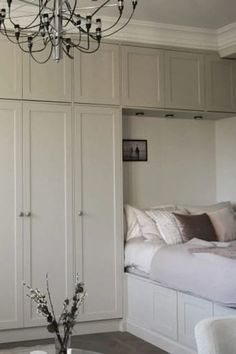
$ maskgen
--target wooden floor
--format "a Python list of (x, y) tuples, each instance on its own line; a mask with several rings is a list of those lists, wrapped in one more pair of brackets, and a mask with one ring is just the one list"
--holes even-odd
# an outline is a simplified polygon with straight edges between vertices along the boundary
[[(72, 346), (75, 348), (79, 348), (99, 352), (103, 354), (167, 354), (164, 351), (128, 333), (124, 332), (113, 332), (111, 333), (95, 334), (79, 336), (74, 336), (72, 340)], [(38, 341), (24, 342), (24, 346), (25, 345), (30, 346), (52, 342), (49, 340), (41, 340), (40, 342)], [(22, 342), (20, 343), (13, 343), (5, 345), (0, 345), (0, 348), (9, 348), (13, 347), (22, 346), (23, 344)]]

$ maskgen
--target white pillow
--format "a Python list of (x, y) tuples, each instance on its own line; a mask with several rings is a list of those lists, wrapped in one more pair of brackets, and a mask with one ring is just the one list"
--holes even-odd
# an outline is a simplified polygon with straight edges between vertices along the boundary
[(227, 207), (219, 210), (214, 211), (206, 213), (209, 215), (209, 216), (212, 223), (214, 227), (219, 241), (224, 242), (231, 241), (236, 239), (236, 215), (232, 208)]
[[(162, 239), (162, 238), (157, 228), (154, 220), (148, 215), (148, 211), (141, 210), (133, 207), (129, 205), (126, 205), (125, 208), (127, 224), (127, 234), (126, 239), (127, 241), (133, 238), (138, 237), (143, 237), (147, 240), (151, 240), (157, 238)], [(161, 206), (159, 210), (176, 210), (176, 207), (172, 206)]]
[(157, 238), (161, 238), (154, 221), (143, 211), (134, 208), (134, 211), (137, 217), (138, 222), (140, 226), (143, 236), (146, 240), (152, 240)]
[(125, 205), (125, 211), (127, 227), (126, 238), (127, 241), (133, 238), (138, 237), (143, 237), (143, 234), (139, 224), (138, 221), (136, 214), (133, 207), (129, 206), (130, 205)]
[(172, 245), (176, 244), (181, 243), (183, 242), (182, 238), (176, 219), (172, 213), (173, 212), (162, 210), (149, 210), (151, 211), (147, 211), (147, 213), (155, 222), (157, 228), (162, 238), (167, 244)]
[(192, 214), (200, 214), (205, 213), (212, 212), (225, 208), (232, 208), (232, 206), (231, 202), (227, 201), (225, 202), (223, 202), (211, 205), (199, 206), (185, 206), (186, 209)]

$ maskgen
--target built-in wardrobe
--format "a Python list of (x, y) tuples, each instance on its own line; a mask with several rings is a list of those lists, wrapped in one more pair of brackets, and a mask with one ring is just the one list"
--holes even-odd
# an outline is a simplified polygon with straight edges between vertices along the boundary
[[(38, 327), (45, 325), (45, 319), (37, 314), (22, 285), (22, 281), (44, 290), (46, 286), (46, 274), (48, 273), (51, 291), (57, 313), (62, 309), (63, 300), (72, 293), (76, 272), (85, 284), (87, 296), (79, 317), (80, 322), (122, 318), (122, 248), (123, 244), (122, 225), (121, 113), (119, 104), (118, 46), (106, 46), (96, 55), (87, 60), (84, 56), (77, 55), (74, 61), (64, 59), (60, 64), (52, 63), (38, 65), (26, 56), (22, 55), (14, 45), (1, 41), (0, 46), (4, 48), (5, 57), (1, 56), (0, 75), (1, 79), (0, 98), (0, 253), (1, 263), (0, 278), (1, 288), (0, 317), (1, 341), (4, 341), (4, 330)], [(102, 62), (97, 79), (93, 69)], [(103, 75), (108, 78), (105, 82), (101, 80)]]

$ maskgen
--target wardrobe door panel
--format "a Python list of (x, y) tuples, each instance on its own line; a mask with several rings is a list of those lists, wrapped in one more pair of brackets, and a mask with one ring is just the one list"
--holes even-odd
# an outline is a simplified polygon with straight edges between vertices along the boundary
[(85, 301), (83, 313), (80, 320), (96, 320), (122, 317), (121, 303), (122, 299), (121, 281), (122, 277), (122, 226), (121, 217), (122, 211), (121, 194), (121, 118), (119, 109), (101, 108), (86, 108), (78, 106), (75, 113), (75, 173), (75, 209), (77, 252), (77, 270), (82, 275), (88, 295)]
[(209, 55), (206, 57), (207, 77), (207, 110), (214, 111), (233, 112), (236, 110), (235, 95), (236, 69), (235, 62), (232, 60), (222, 59), (215, 55)]
[(203, 55), (193, 53), (170, 51), (165, 53), (166, 73), (165, 77), (166, 79), (166, 108), (191, 109), (203, 110), (205, 106), (205, 94), (204, 71), (204, 62)]
[[(72, 98), (71, 89), (71, 79), (72, 61), (65, 56), (59, 63), (57, 63), (51, 59), (46, 63), (41, 65), (34, 61), (29, 55), (25, 54), (23, 56), (23, 98), (26, 99), (33, 100), (66, 102), (70, 102)], [(41, 60), (45, 59), (45, 55), (44, 51), (40, 59)]]
[(74, 65), (74, 101), (79, 103), (106, 104), (119, 104), (119, 45), (102, 44), (100, 49), (95, 53), (91, 55), (85, 54), (75, 50), (74, 54), (75, 58), (73, 63)]
[(22, 327), (23, 323), (22, 302), (22, 283), (23, 279), (22, 264), (22, 247), (23, 243), (22, 236), (22, 217), (19, 216), (22, 210), (22, 123), (21, 104), (19, 103), (2, 101), (0, 104), (0, 163), (1, 167), (0, 180), (0, 212), (1, 216), (0, 231), (1, 246), (0, 249), (1, 269), (0, 274), (1, 294), (0, 309), (0, 329), (6, 329)]
[(136, 107), (140, 106), (147, 107), (164, 107), (164, 59), (163, 52), (160, 50), (128, 46), (122, 46), (122, 101), (123, 105)]
[(0, 59), (0, 76), (1, 80), (0, 91), (0, 98), (7, 99), (7, 98), (12, 99), (22, 99), (22, 53), (18, 47), (18, 46), (12, 43), (5, 39), (0, 39), (0, 48), (1, 52)]
[[(56, 313), (61, 312), (64, 299), (71, 294), (73, 265), (72, 228), (72, 187), (71, 164), (71, 116), (70, 107), (51, 104), (33, 104), (24, 105), (24, 206), (26, 215), (24, 224), (25, 234), (25, 267), (26, 279), (28, 283), (45, 291), (46, 283), (46, 275), (48, 273), (52, 297)], [(36, 314), (35, 308), (30, 303), (29, 299), (25, 297), (26, 325), (31, 326), (45, 324), (45, 318)]]

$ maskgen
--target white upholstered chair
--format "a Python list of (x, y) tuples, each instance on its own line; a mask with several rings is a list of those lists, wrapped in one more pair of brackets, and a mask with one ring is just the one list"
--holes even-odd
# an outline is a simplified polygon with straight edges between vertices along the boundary
[(197, 344), (198, 354), (236, 354), (236, 315), (235, 317), (215, 318), (207, 319), (200, 322), (196, 325), (195, 330), (195, 336)]

